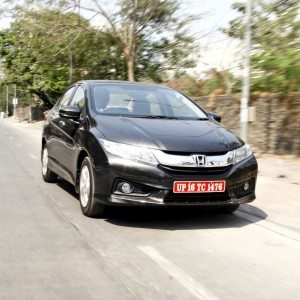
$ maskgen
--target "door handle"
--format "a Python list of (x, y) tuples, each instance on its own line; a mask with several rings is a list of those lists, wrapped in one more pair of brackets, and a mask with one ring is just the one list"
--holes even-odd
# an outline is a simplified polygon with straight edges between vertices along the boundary
[(65, 126), (65, 122), (61, 120), (60, 122), (59, 120), (59, 124), (61, 127)]

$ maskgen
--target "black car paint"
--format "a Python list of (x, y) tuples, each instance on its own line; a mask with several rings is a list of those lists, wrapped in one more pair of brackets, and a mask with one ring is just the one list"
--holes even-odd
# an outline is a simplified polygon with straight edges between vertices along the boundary
[[(87, 154), (90, 158), (94, 167), (95, 187), (95, 194), (99, 201), (106, 204), (162, 204), (167, 205), (167, 203), (155, 203), (150, 198), (143, 202), (139, 201), (140, 197), (112, 195), (115, 180), (122, 179), (148, 186), (166, 193), (172, 190), (173, 182), (177, 180), (211, 180), (226, 179), (228, 192), (231, 196), (228, 203), (241, 203), (253, 201), (255, 197), (255, 191), (246, 197), (236, 198), (232, 192), (234, 188), (240, 185), (251, 178), (257, 179), (257, 162), (253, 155), (241, 162), (232, 166), (221, 173), (213, 174), (173, 174), (162, 168), (144, 163), (126, 160), (108, 153), (102, 148), (99, 139), (103, 138), (112, 141), (174, 152), (209, 153), (223, 153), (241, 147), (245, 143), (222, 125), (214, 120), (208, 115), (208, 120), (179, 120), (132, 118), (121, 116), (113, 116), (97, 115), (93, 110), (91, 103), (91, 94), (90, 90), (91, 84), (101, 84), (101, 81), (84, 81), (76, 84), (83, 86), (85, 90), (86, 105), (79, 120), (74, 120), (60, 116), (58, 105), (54, 106), (47, 116), (43, 133), (43, 145), (47, 144), (49, 156), (49, 168), (66, 180), (73, 184), (78, 190), (78, 176), (82, 160)], [(125, 82), (117, 82), (121, 84), (128, 84)], [(219, 205), (215, 203), (204, 203)]]
[(157, 119), (118, 117), (114, 117), (102, 115), (96, 115), (95, 119), (98, 124), (98, 128), (106, 139), (132, 145), (143, 146), (156, 149), (181, 152), (199, 152), (199, 145), (201, 145), (201, 153), (224, 152), (238, 148), (242, 146), (243, 142), (232, 133), (220, 124), (209, 120), (179, 120)]

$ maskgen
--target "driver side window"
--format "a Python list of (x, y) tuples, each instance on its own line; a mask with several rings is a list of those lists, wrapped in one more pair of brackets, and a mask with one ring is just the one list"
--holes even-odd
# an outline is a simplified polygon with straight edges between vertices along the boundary
[(84, 88), (82, 86), (78, 86), (78, 87), (72, 99), (68, 105), (73, 106), (77, 106), (82, 110), (84, 108), (85, 104), (85, 99)]
[(75, 87), (71, 87), (70, 89), (66, 91), (64, 95), (62, 97), (58, 104), (58, 109), (62, 108), (63, 107), (67, 106), (68, 102), (69, 102), (72, 95), (75, 89)]

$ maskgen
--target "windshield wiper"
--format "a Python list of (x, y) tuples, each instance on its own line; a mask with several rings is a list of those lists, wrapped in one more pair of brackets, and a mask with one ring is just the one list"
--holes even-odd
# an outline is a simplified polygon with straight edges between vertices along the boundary
[(173, 116), (155, 115), (138, 115), (134, 116), (130, 115), (126, 115), (126, 117), (140, 118), (155, 119), (162, 119), (179, 120), (193, 121), (204, 120), (208, 120), (208, 118), (195, 118), (177, 117)]
[(176, 117), (169, 116), (157, 115), (151, 115), (147, 116), (143, 116), (144, 118), (155, 119), (179, 119)]

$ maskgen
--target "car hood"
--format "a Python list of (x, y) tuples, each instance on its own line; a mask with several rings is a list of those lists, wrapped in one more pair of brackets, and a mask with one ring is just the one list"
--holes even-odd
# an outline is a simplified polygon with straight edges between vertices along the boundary
[(141, 146), (167, 151), (212, 153), (225, 152), (241, 147), (244, 143), (233, 133), (220, 124), (209, 120), (178, 120), (160, 119), (130, 118), (126, 117), (97, 115), (95, 118), (98, 130), (102, 133), (105, 139), (113, 141), (132, 145)]

